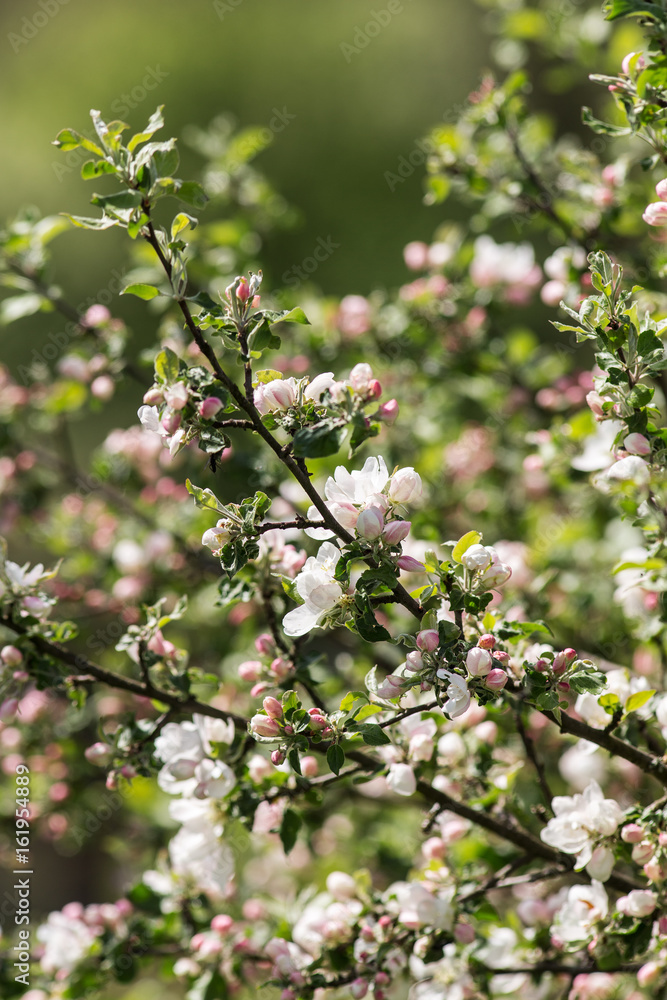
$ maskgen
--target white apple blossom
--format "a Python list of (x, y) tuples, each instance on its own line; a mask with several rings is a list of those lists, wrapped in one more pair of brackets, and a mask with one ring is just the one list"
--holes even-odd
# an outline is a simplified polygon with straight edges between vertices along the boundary
[(69, 973), (93, 950), (96, 940), (96, 932), (82, 920), (68, 917), (60, 911), (50, 912), (46, 922), (37, 929), (37, 939), (43, 944), (44, 950), (40, 961), (43, 971), (48, 974), (60, 972)]
[(197, 889), (219, 897), (224, 894), (234, 873), (234, 859), (231, 849), (221, 841), (222, 827), (216, 819), (211, 799), (179, 799), (170, 804), (170, 815), (182, 824), (181, 828), (169, 844), (169, 857), (174, 874), (193, 884)]
[(568, 891), (566, 901), (555, 915), (551, 930), (553, 936), (564, 943), (577, 945), (588, 940), (593, 936), (595, 925), (607, 916), (609, 906), (607, 894), (601, 882), (593, 879), (590, 885), (573, 885)]
[(471, 702), (471, 697), (468, 689), (466, 680), (459, 675), (446, 670), (443, 667), (437, 670), (437, 677), (448, 682), (446, 687), (447, 700), (443, 706), (444, 712), (452, 719), (457, 718), (465, 713), (469, 707)]
[[(585, 693), (578, 696), (575, 706), (577, 712), (585, 722), (597, 729), (604, 729), (609, 723), (611, 718), (599, 704), (599, 698), (608, 694), (615, 694), (619, 699), (620, 706), (624, 708), (631, 695), (644, 690), (650, 690), (649, 683), (645, 677), (635, 676), (630, 676), (629, 671), (623, 667), (607, 672), (605, 689), (598, 695)], [(647, 718), (651, 713), (651, 698), (646, 705), (637, 710), (637, 714), (643, 718)]]
[(453, 927), (454, 911), (452, 904), (454, 889), (450, 886), (435, 893), (427, 883), (413, 882), (398, 882), (391, 885), (386, 892), (386, 897), (391, 901), (395, 898), (398, 908), (397, 921), (412, 930), (428, 926), (436, 929), (449, 930)]
[(605, 799), (602, 790), (596, 781), (592, 780), (584, 791), (573, 796), (556, 796), (552, 801), (554, 816), (540, 834), (542, 840), (549, 845), (566, 853), (577, 855), (576, 869), (579, 870), (588, 864), (592, 858), (594, 842), (599, 838), (613, 835), (624, 818), (623, 812), (614, 799)]
[(304, 604), (287, 613), (283, 619), (283, 628), (286, 635), (294, 637), (306, 634), (318, 625), (322, 618), (336, 606), (343, 596), (342, 586), (334, 579), (335, 568), (341, 554), (339, 548), (326, 541), (320, 548), (317, 557), (311, 557), (307, 560), (303, 569), (295, 579), (296, 590), (304, 600)]

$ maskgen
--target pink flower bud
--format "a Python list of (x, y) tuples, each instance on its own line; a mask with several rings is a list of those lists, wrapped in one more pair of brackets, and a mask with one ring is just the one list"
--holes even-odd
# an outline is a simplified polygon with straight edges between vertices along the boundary
[(22, 663), (23, 659), (23, 655), (18, 647), (11, 645), (5, 645), (0, 651), (0, 658), (7, 666), (16, 667)]
[(312, 778), (317, 776), (319, 769), (317, 758), (313, 756), (304, 756), (300, 762), (302, 775), (305, 777)]
[(663, 916), (659, 918), (658, 925), (658, 931), (661, 936), (667, 936), (667, 916)]
[(667, 179), (663, 179), (657, 183), (655, 189), (658, 196), (661, 201), (667, 201)]
[[(376, 974), (375, 981), (377, 985), (384, 986), (389, 985), (391, 981), (389, 975), (386, 973), (381, 971)], [(380, 918), (380, 922), (381, 922), (383, 918)], [(375, 995), (377, 998), (377, 990)]]
[(232, 927), (234, 922), (230, 915), (224, 914), (219, 914), (214, 916), (211, 922), (211, 929), (221, 934), (227, 934)]
[(285, 754), (281, 750), (277, 749), (271, 752), (271, 761), (275, 766), (279, 766), (283, 764), (285, 760)]
[(281, 704), (275, 697), (268, 696), (263, 699), (263, 707), (268, 716), (272, 719), (278, 719), (282, 718), (283, 712)]
[(401, 678), (393, 675), (389, 675), (380, 683), (377, 689), (377, 693), (378, 697), (387, 700), (400, 697), (403, 693), (404, 689), (404, 683)]
[(659, 882), (663, 881), (667, 876), (667, 869), (654, 857), (643, 866), (643, 869), (646, 877), (652, 881)]
[(186, 406), (189, 396), (188, 386), (183, 382), (179, 381), (165, 390), (165, 399), (169, 407), (175, 410), (180, 411)]
[(556, 654), (553, 661), (553, 673), (557, 676), (565, 672), (568, 666), (575, 660), (577, 655), (575, 650), (568, 648)]
[(368, 399), (379, 399), (382, 394), (382, 390), (381, 383), (376, 379), (372, 379), (368, 384), (366, 394)]
[(107, 401), (114, 395), (115, 389), (115, 382), (109, 375), (104, 374), (95, 378), (92, 382), (90, 387), (91, 393), (94, 397), (103, 401)]
[(199, 413), (202, 418), (208, 420), (213, 418), (223, 407), (223, 403), (218, 397), (212, 396), (213, 397), (208, 397), (201, 401), (198, 408)]
[(616, 904), (618, 911), (626, 915), (640, 918), (649, 915), (654, 912), (657, 904), (657, 898), (655, 893), (650, 890), (632, 890), (628, 895), (620, 897)]
[(365, 997), (368, 991), (368, 981), (362, 978), (356, 978), (350, 985), (350, 994), (356, 1000)]
[(384, 528), (383, 537), (387, 544), (392, 545), (397, 545), (406, 538), (409, 533), (411, 526), (411, 521), (396, 520), (388, 523)]
[(413, 557), (406, 555), (402, 555), (398, 560), (397, 565), (402, 571), (419, 573), (417, 572), (425, 572), (425, 567), (423, 563)]
[(250, 692), (251, 697), (255, 698), (259, 697), (265, 693), (271, 686), (267, 681), (262, 681), (253, 685)]
[(658, 835), (658, 842), (661, 847), (667, 846), (667, 832), (663, 831)]
[(469, 672), (473, 676), (486, 676), (492, 668), (493, 662), (492, 656), (488, 650), (474, 647), (468, 651), (466, 658), (466, 666)]
[(500, 690), (505, 687), (508, 680), (508, 676), (506, 672), (500, 668), (493, 668), (486, 676), (485, 683), (488, 688), (492, 690)]
[(643, 829), (636, 823), (625, 824), (621, 830), (621, 838), (624, 842), (633, 844), (638, 843), (643, 839), (644, 833)]
[(285, 724), (284, 729), (284, 730), (287, 735), (291, 735), (295, 732), (294, 731), (293, 727), (289, 724)]
[(262, 714), (256, 714), (250, 721), (250, 730), (253, 735), (257, 735), (265, 737), (274, 737), (280, 735), (280, 727), (277, 721), (274, 719)]
[(110, 763), (114, 756), (113, 751), (108, 745), (102, 742), (97, 742), (86, 748), (84, 752), (85, 758), (92, 764), (103, 767)]
[(480, 648), (484, 649), (491, 650), (495, 647), (496, 641), (496, 637), (488, 633), (481, 636), (478, 640), (477, 644)]
[[(626, 75), (630, 75), (632, 60), (639, 54), (635, 52), (630, 52), (623, 58), (621, 66), (622, 68), (622, 72)], [(646, 65), (643, 55), (639, 55), (637, 59), (635, 68), (639, 71), (644, 69)]]
[(379, 406), (377, 413), (378, 418), (389, 425), (393, 424), (397, 418), (399, 413), (399, 402), (393, 398), (386, 401)]
[(423, 651), (432, 652), (436, 650), (439, 644), (439, 634), (437, 630), (431, 629), (426, 629), (419, 632), (416, 637), (417, 647)]
[(397, 503), (413, 503), (419, 500), (422, 495), (422, 484), (420, 476), (415, 471), (412, 467), (406, 467), (398, 470), (391, 478), (389, 486), (389, 497), (392, 502)]
[[(503, 650), (494, 650), (492, 654), (493, 659), (503, 664), (508, 664), (510, 660), (510, 654)], [(544, 669), (544, 667), (540, 667), (536, 664), (538, 670), (540, 669)], [(546, 661), (538, 661), (538, 664), (543, 663)]]
[(258, 653), (264, 655), (271, 655), (275, 647), (275, 642), (272, 635), (268, 633), (262, 633), (254, 641), (255, 648)]
[(308, 713), (310, 717), (309, 724), (311, 728), (317, 731), (323, 731), (328, 725), (328, 721), (318, 708), (312, 708)]
[(150, 406), (158, 406), (165, 400), (161, 388), (153, 387), (146, 392), (143, 397), (143, 403)]
[(655, 846), (649, 841), (643, 841), (634, 845), (631, 854), (632, 860), (639, 865), (643, 865), (651, 860), (655, 852)]
[(167, 409), (162, 417), (161, 423), (163, 428), (169, 434), (174, 434), (180, 427), (182, 419), (181, 414), (173, 410)]
[(417, 651), (410, 651), (406, 656), (406, 668), (412, 672), (417, 672), (423, 668), (423, 660), (421, 652)]
[(431, 837), (424, 842), (422, 846), (422, 853), (427, 860), (441, 859), (446, 855), (447, 846), (444, 840), (439, 837)]
[(642, 219), (648, 224), (652, 226), (659, 227), (667, 225), (667, 203), (661, 200), (660, 202), (650, 203), (646, 208), (642, 215)]
[(471, 944), (475, 939), (475, 932), (473, 927), (465, 923), (457, 923), (454, 928), (454, 938), (461, 944)]
[(569, 682), (565, 681), (559, 681), (557, 684), (557, 689), (563, 692), (567, 692), (570, 691), (570, 686)]
[(257, 661), (245, 661), (238, 666), (238, 675), (244, 681), (252, 683), (257, 681), (261, 675), (263, 667), (261, 662)]
[(283, 680), (290, 676), (293, 671), (293, 665), (290, 661), (286, 660), (282, 657), (275, 657), (270, 664), (270, 672), (279, 680)]
[(95, 327), (107, 322), (111, 319), (111, 314), (106, 306), (99, 304), (94, 304), (87, 309), (83, 317), (83, 325), (90, 327)]
[(642, 966), (637, 972), (637, 982), (640, 987), (646, 987), (655, 983), (661, 976), (663, 968), (657, 961), (649, 961)]
[[(379, 918), (378, 924), (384, 929), (392, 926), (393, 922), (390, 916), (385, 914)], [(388, 979), (383, 983), (380, 985), (385, 985)]]
[(12, 675), (13, 679), (19, 682), (24, 682), (28, 680), (30, 675), (27, 671), (23, 670), (15, 670)]
[(631, 433), (624, 439), (623, 446), (625, 450), (634, 455), (645, 456), (649, 455), (651, 451), (651, 446), (647, 438), (643, 435), (639, 433)]
[(357, 519), (356, 528), (358, 534), (362, 537), (368, 540), (372, 540), (376, 539), (382, 534), (384, 527), (384, 519), (382, 511), (377, 507), (372, 506), (361, 511)]
[(240, 282), (236, 290), (236, 295), (240, 302), (244, 304), (247, 302), (250, 296), (250, 289), (246, 278), (242, 277)]
[(417, 241), (413, 241), (406, 245), (403, 252), (404, 261), (409, 269), (415, 271), (424, 270), (428, 262), (428, 255), (429, 247), (425, 242)]

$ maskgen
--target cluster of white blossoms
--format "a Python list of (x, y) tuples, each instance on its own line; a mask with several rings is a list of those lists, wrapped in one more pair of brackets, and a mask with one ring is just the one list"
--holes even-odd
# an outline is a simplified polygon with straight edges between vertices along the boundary
[[(382, 539), (389, 545), (397, 545), (408, 535), (410, 523), (394, 516), (397, 506), (418, 500), (423, 492), (420, 476), (411, 468), (400, 469), (390, 476), (384, 458), (368, 458), (362, 469), (350, 472), (340, 465), (328, 480), (325, 487), (327, 506), (335, 518), (349, 531), (357, 531), (358, 535), (368, 540)], [(283, 618), (283, 627), (286, 634), (293, 637), (304, 635), (320, 624), (327, 615), (331, 614), (344, 597), (343, 589), (335, 578), (336, 566), (342, 552), (331, 543), (325, 540), (316, 557), (309, 557), (295, 581), (296, 590), (305, 603), (291, 611)], [(397, 558), (398, 569), (423, 570), (422, 564), (406, 555)], [(325, 528), (308, 528), (305, 532), (316, 539), (331, 539), (335, 533)], [(312, 505), (308, 512), (309, 518), (318, 518), (318, 510)]]
[(593, 779), (582, 793), (571, 796), (556, 796), (552, 801), (554, 816), (540, 834), (542, 840), (549, 845), (568, 854), (576, 855), (576, 870), (586, 869), (591, 878), (604, 882), (609, 878), (614, 864), (614, 854), (610, 848), (601, 843), (603, 839), (614, 835), (625, 814), (614, 799), (606, 799), (598, 783)]
[(168, 793), (182, 798), (170, 804), (170, 815), (183, 825), (169, 845), (169, 855), (173, 873), (201, 889), (214, 895), (223, 894), (233, 873), (233, 859), (230, 851), (220, 840), (223, 829), (215, 808), (215, 801), (225, 797), (236, 785), (236, 777), (231, 768), (222, 761), (213, 758), (213, 743), (231, 745), (234, 738), (234, 723), (195, 714), (192, 722), (168, 723), (155, 740), (155, 754), (164, 764), (158, 775), (158, 785)]
[(581, 943), (591, 938), (596, 924), (606, 918), (609, 908), (609, 901), (604, 887), (600, 881), (593, 878), (590, 885), (574, 885), (569, 888), (565, 902), (555, 915), (551, 930), (552, 937), (562, 945), (580, 947)]
[[(650, 692), (649, 683), (645, 677), (631, 676), (627, 668), (618, 668), (607, 673), (605, 688), (601, 695), (594, 695), (590, 693), (583, 693), (578, 696), (575, 706), (575, 710), (587, 724), (596, 729), (603, 729), (609, 725), (611, 717), (599, 702), (600, 698), (612, 693), (617, 696), (619, 706), (624, 710), (628, 701), (633, 695), (643, 691)], [(648, 695), (646, 704), (636, 711), (643, 719), (651, 715), (651, 705), (647, 703), (652, 700), (652, 696)]]
[[(378, 380), (374, 378), (371, 366), (366, 363), (359, 363), (351, 370), (349, 378), (345, 380), (336, 380), (332, 372), (321, 373), (311, 381), (308, 377), (300, 378), (277, 378), (257, 385), (254, 390), (253, 401), (259, 413), (263, 415), (271, 413), (276, 414), (311, 403), (320, 404), (324, 395), (334, 404), (345, 403), (351, 396), (355, 396), (363, 402), (367, 403), (379, 399), (382, 394), (382, 388)], [(376, 416), (391, 422), (399, 411), (395, 400), (391, 400), (381, 406)]]
[[(396, 507), (417, 502), (422, 498), (422, 483), (419, 474), (411, 467), (400, 469), (390, 476), (384, 457), (368, 457), (362, 469), (350, 472), (343, 466), (337, 467), (333, 477), (328, 478), (324, 488), (326, 505), (334, 517), (348, 531), (355, 532), (361, 537), (372, 540), (384, 535), (389, 544), (397, 544), (407, 536), (411, 524), (396, 517)], [(327, 528), (310, 528), (305, 531), (311, 537), (321, 540), (333, 538), (334, 533)], [(317, 508), (310, 506), (307, 516), (312, 519), (319, 517)]]

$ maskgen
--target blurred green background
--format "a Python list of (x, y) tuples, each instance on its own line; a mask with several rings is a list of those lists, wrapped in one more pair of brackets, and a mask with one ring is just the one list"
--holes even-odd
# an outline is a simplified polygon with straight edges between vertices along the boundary
[[(133, 128), (141, 126), (158, 103), (166, 104), (166, 135), (180, 136), (189, 122), (205, 125), (218, 113), (230, 110), (242, 125), (269, 125), (277, 109), (293, 116), (258, 162), (261, 169), (302, 216), (303, 224), (266, 246), (266, 266), (276, 277), (311, 254), (319, 236), (341, 245), (318, 270), (317, 282), (327, 293), (363, 292), (405, 280), (401, 249), (406, 240), (430, 236), (437, 220), (421, 202), (422, 166), (391, 191), (384, 174), (396, 171), (431, 126), (453, 111), (477, 82), (486, 53), (478, 6), (453, 0), (406, 0), (392, 16), (382, 0), (373, 5), (362, 0), (281, 0), (280, 4), (257, 0), (192, 0), (187, 4), (164, 0), (102, 2), (98, 0), (5, 1), (0, 12), (3, 154), (0, 217), (5, 218), (23, 204), (37, 204), (44, 213), (70, 211), (85, 214), (92, 189), (79, 179), (80, 162), (74, 167), (50, 143), (61, 128), (89, 129), (89, 108), (98, 108), (106, 118), (123, 117)], [(58, 240), (63, 282), (79, 299), (108, 274), (109, 260), (96, 234), (76, 232)], [(387, 22), (363, 47), (351, 52), (358, 30), (377, 20)], [(197, 169), (197, 160), (182, 147), (181, 177)], [(106, 242), (107, 251), (121, 254), (115, 232)]]

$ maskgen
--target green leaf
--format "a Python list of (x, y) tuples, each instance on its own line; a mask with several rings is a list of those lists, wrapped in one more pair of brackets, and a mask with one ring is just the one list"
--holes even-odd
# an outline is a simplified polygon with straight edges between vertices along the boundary
[(360, 595), (357, 595), (356, 600), (357, 610), (354, 615), (354, 626), (359, 635), (366, 641), (370, 642), (387, 641), (391, 641), (391, 636), (387, 629), (378, 623), (374, 615), (368, 598), (364, 598)]
[(644, 706), (656, 692), (655, 689), (638, 691), (631, 695), (627, 700), (624, 707), (626, 714), (637, 710)]
[(264, 369), (256, 372), (254, 376), (253, 385), (265, 384), (275, 380), (282, 380), (283, 376), (283, 373), (277, 370), (271, 369)]
[(194, 497), (196, 506), (204, 509), (208, 509), (220, 513), (226, 513), (225, 509), (213, 492), (209, 489), (202, 489), (193, 485), (189, 479), (186, 479), (185, 484), (187, 491)]
[(103, 230), (118, 225), (117, 220), (107, 216), (100, 218), (82, 217), (64, 213), (65, 217), (69, 219), (73, 224), (79, 228), (94, 230)]
[(293, 445), (294, 456), (302, 458), (312, 458), (325, 457), (337, 453), (341, 446), (346, 432), (346, 427), (337, 424), (331, 420), (325, 420), (314, 426), (302, 428), (295, 435)]
[(129, 140), (127, 147), (129, 152), (133, 152), (137, 146), (151, 138), (154, 133), (164, 126), (164, 121), (162, 113), (165, 105), (160, 105), (152, 115), (144, 131), (136, 134)]
[(158, 379), (168, 384), (177, 380), (180, 370), (180, 363), (176, 354), (169, 347), (165, 347), (157, 356), (155, 360), (155, 371)]
[(294, 809), (288, 808), (284, 812), (279, 832), (285, 855), (289, 854), (295, 845), (298, 833), (302, 823), (301, 816)]
[(613, 125), (602, 121), (596, 118), (589, 107), (582, 107), (582, 122), (589, 127), (597, 134), (611, 135), (618, 136), (628, 135), (632, 133), (632, 129), (628, 127)]
[(664, 10), (656, 4), (645, 0), (605, 0), (603, 7), (603, 11), (606, 16), (606, 20), (611, 21), (623, 17), (636, 16), (649, 18), (652, 20), (660, 20), (664, 18), (665, 14)]
[(105, 154), (100, 147), (76, 131), (69, 129), (64, 129), (59, 132), (53, 144), (63, 151), (70, 151), (81, 147), (101, 157)]
[(304, 325), (310, 325), (309, 321), (303, 311), (300, 307), (296, 307), (278, 314), (277, 314), (275, 319), (270, 319), (269, 322), (287, 322), (296, 323)]
[(265, 319), (262, 319), (253, 329), (249, 335), (248, 340), (248, 347), (251, 352), (261, 352), (267, 349), (277, 350), (281, 344), (280, 338), (273, 333), (269, 324)]
[(198, 220), (192, 216), (186, 213), (178, 213), (173, 220), (171, 227), (171, 239), (174, 240), (179, 233), (189, 226), (193, 229), (197, 227)]
[(345, 754), (342, 748), (337, 744), (332, 744), (327, 751), (326, 757), (329, 768), (335, 775), (338, 775), (345, 762)]
[(129, 285), (119, 293), (122, 295), (131, 294), (147, 301), (152, 299), (160, 294), (158, 289), (151, 285), (139, 283)]
[(131, 190), (126, 190), (108, 195), (104, 195), (94, 194), (90, 202), (104, 209), (119, 210), (132, 209), (141, 206), (143, 196), (140, 192)]
[(89, 160), (82, 165), (81, 172), (81, 176), (83, 180), (93, 179), (104, 174), (112, 174), (116, 173), (116, 167), (111, 163), (106, 160)]
[(363, 740), (366, 745), (375, 746), (386, 745), (391, 742), (389, 737), (379, 725), (372, 723), (367, 723), (359, 725), (357, 730), (362, 736)]
[(179, 199), (199, 209), (203, 208), (209, 199), (201, 185), (196, 182), (188, 182), (181, 183), (177, 190), (176, 195)]
[(463, 555), (471, 546), (480, 542), (482, 537), (481, 533), (473, 530), (463, 535), (458, 541), (453, 549), (452, 556), (455, 562), (460, 563)]

